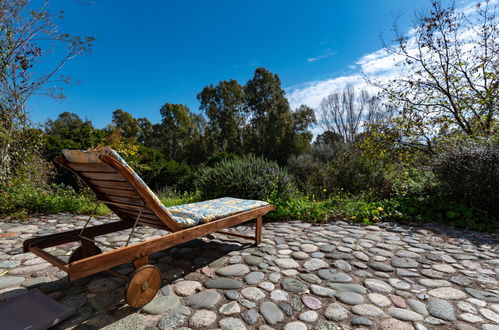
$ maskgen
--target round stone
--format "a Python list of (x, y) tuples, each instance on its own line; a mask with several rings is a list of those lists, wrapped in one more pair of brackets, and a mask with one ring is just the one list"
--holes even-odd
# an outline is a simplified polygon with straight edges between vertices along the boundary
[(389, 298), (383, 295), (375, 293), (369, 293), (368, 296), (369, 300), (374, 304), (380, 307), (386, 307), (391, 305), (391, 302)]
[(222, 297), (218, 292), (209, 290), (205, 290), (195, 294), (187, 299), (186, 302), (187, 305), (195, 309), (210, 309), (214, 307), (222, 298)]
[(278, 267), (287, 269), (292, 268), (298, 268), (299, 266), (299, 265), (294, 259), (288, 258), (282, 258), (274, 260), (274, 262)]
[(338, 272), (332, 269), (320, 269), (317, 274), (320, 278), (333, 282), (350, 282), (354, 279), (348, 275), (344, 273)]
[(244, 262), (248, 265), (252, 266), (256, 266), (263, 262), (263, 258), (257, 256), (249, 255), (244, 257)]
[(372, 261), (367, 263), (367, 265), (373, 269), (376, 270), (384, 272), (390, 272), (394, 270), (394, 268), (386, 263), (374, 261)]
[(219, 321), (219, 325), (222, 330), (246, 330), (246, 327), (243, 322), (239, 319), (237, 318), (232, 317), (228, 318), (225, 318)]
[(388, 309), (388, 314), (393, 317), (400, 320), (407, 321), (411, 321), (415, 322), (417, 321), (421, 321), (425, 318), (423, 316), (413, 311), (407, 309), (392, 307)]
[(467, 297), (467, 296), (463, 291), (449, 287), (442, 287), (444, 288), (439, 288), (431, 290), (427, 293), (432, 296), (437, 298), (446, 299), (463, 299)]
[(373, 279), (365, 279), (364, 281), (364, 285), (369, 289), (375, 292), (380, 293), (391, 293), (394, 289), (388, 284), (379, 280)]
[(433, 267), (432, 268), (438, 271), (446, 273), (455, 273), (456, 271), (451, 265), (443, 264), (435, 264), (431, 266)]
[(451, 283), (445, 280), (437, 279), (420, 279), (418, 280), (419, 284), (429, 287), (450, 287), (451, 285)]
[(283, 280), (281, 284), (284, 290), (288, 291), (289, 292), (303, 292), (307, 290), (307, 285), (298, 279), (288, 277)]
[(417, 300), (413, 299), (408, 299), (407, 302), (408, 305), (416, 312), (424, 316), (428, 316), (429, 314), (425, 304)]
[(302, 297), (302, 301), (304, 304), (304, 305), (313, 310), (316, 310), (321, 308), (322, 306), (322, 304), (320, 300), (314, 297), (307, 295), (303, 295)]
[(263, 289), (267, 291), (271, 291), (274, 290), (275, 286), (273, 283), (269, 282), (262, 282), (258, 284), (258, 287)]
[(174, 296), (162, 296), (154, 299), (143, 307), (142, 306), (142, 311), (147, 312), (145, 313), (156, 315), (162, 314), (167, 310), (176, 308), (180, 306), (180, 301), (178, 297)]
[(367, 304), (359, 304), (361, 305), (356, 305), (352, 307), (352, 311), (356, 314), (363, 316), (370, 317), (378, 317), (385, 316), (385, 313), (379, 308), (373, 305)]
[(177, 295), (182, 296), (190, 296), (194, 294), (199, 291), (202, 287), (201, 283), (200, 283), (196, 281), (179, 281), (181, 282), (176, 282), (174, 285), (174, 291)]
[(272, 302), (264, 302), (260, 304), (259, 309), (261, 315), (262, 315), (266, 322), (272, 325), (283, 321), (285, 316), (284, 315), (282, 311)]
[(360, 294), (353, 292), (344, 292), (340, 291), (335, 294), (335, 296), (340, 302), (351, 305), (356, 305), (361, 304), (364, 302), (364, 298)]
[(336, 321), (341, 321), (345, 319), (349, 316), (348, 310), (344, 308), (344, 307), (337, 303), (332, 303), (327, 306), (324, 316), (329, 320)]
[(219, 312), (224, 315), (240, 314), (240, 308), (238, 303), (234, 301), (223, 305), (219, 308)]
[(292, 257), (299, 260), (303, 260), (308, 258), (310, 256), (306, 253), (301, 251), (297, 251), (292, 253)]
[(275, 290), (271, 292), (270, 297), (272, 300), (277, 301), (287, 301), (288, 299), (288, 293), (285, 292), (281, 290)]
[(232, 291), (233, 290), (229, 291), (226, 291), (225, 293), (225, 297), (229, 300), (237, 300), (239, 297), (239, 293), (236, 291)]
[(254, 309), (249, 309), (242, 313), (241, 316), (245, 322), (249, 325), (253, 325), (257, 321), (260, 316), (258, 312)]
[(455, 321), (456, 319), (453, 306), (447, 301), (442, 299), (434, 298), (430, 298), (427, 304), (427, 307), (429, 314), (439, 319), (450, 321)]
[(323, 281), (316, 275), (311, 273), (301, 273), (297, 275), (299, 276), (299, 278), (309, 283), (318, 284), (319, 284)]
[(313, 258), (310, 259), (304, 262), (303, 267), (308, 270), (311, 271), (317, 270), (322, 268), (326, 268), (329, 267), (328, 263), (327, 263), (321, 259)]
[(209, 327), (210, 326), (215, 323), (216, 319), (217, 319), (217, 315), (215, 312), (207, 310), (198, 310), (193, 313), (189, 320), (189, 326), (193, 328)]
[(496, 313), (488, 309), (482, 308), (479, 310), (481, 315), (485, 317), (487, 319), (499, 324), (499, 314)]
[(241, 292), (242, 295), (249, 300), (253, 301), (257, 301), (261, 300), (265, 298), (265, 294), (259, 289), (255, 287), (249, 287), (242, 289)]
[(310, 288), (311, 292), (316, 295), (322, 297), (334, 297), (334, 296), (336, 292), (337, 291), (327, 288), (317, 285), (311, 285)]
[(484, 322), (484, 319), (478, 316), (471, 313), (464, 313), (457, 316), (461, 319), (470, 323), (473, 323)]
[(246, 274), (244, 278), (245, 282), (251, 285), (257, 284), (264, 280), (264, 273), (260, 272), (251, 272), (247, 274)]
[(242, 288), (244, 284), (240, 281), (228, 278), (222, 277), (217, 277), (219, 278), (212, 279), (205, 282), (204, 285), (206, 288), (215, 289), (221, 289), (225, 290), (238, 289)]
[(314, 311), (307, 311), (302, 313), (297, 317), (301, 320), (305, 322), (313, 322), (317, 321), (318, 317), (318, 313)]
[(302, 244), (301, 247), (301, 249), (303, 252), (310, 253), (314, 252), (318, 250), (318, 247), (316, 245), (310, 244)]
[(216, 273), (221, 276), (237, 277), (241, 277), (250, 272), (250, 271), (247, 265), (243, 264), (233, 264), (216, 270)]
[(374, 323), (370, 320), (366, 318), (362, 317), (354, 317), (356, 318), (352, 319), (351, 324), (355, 326), (364, 326), (371, 327), (373, 324)]
[(410, 323), (404, 322), (401, 321), (393, 318), (389, 318), (389, 319), (382, 320), (380, 323), (381, 327), (381, 329), (388, 330), (414, 330), (414, 328)]
[(308, 328), (305, 324), (299, 321), (296, 321), (288, 323), (284, 326), (284, 330), (307, 330)]
[(409, 290), (411, 287), (412, 286), (408, 283), (399, 279), (393, 278), (389, 278), (388, 281), (389, 284), (396, 289), (403, 290)]
[(397, 257), (391, 259), (391, 264), (393, 267), (400, 268), (417, 268), (419, 265), (419, 263), (413, 259), (409, 258), (403, 258)]
[(351, 253), (353, 254), (352, 255), (356, 258), (362, 261), (366, 261), (365, 262), (369, 261), (369, 257), (364, 253), (360, 251), (355, 251)]

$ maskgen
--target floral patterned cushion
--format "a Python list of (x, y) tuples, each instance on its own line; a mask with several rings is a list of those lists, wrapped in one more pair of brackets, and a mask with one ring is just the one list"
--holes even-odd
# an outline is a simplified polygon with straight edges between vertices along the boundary
[(133, 170), (119, 154), (108, 146), (86, 151), (65, 149), (61, 152), (68, 162), (85, 163), (98, 163), (102, 162), (99, 157), (102, 154), (106, 154), (116, 159), (133, 174), (138, 183), (143, 186), (146, 191), (165, 212), (183, 228), (194, 226), (200, 223), (205, 223), (231, 215), (269, 204), (265, 202), (256, 200), (246, 200), (227, 197), (206, 201), (169, 207), (165, 207), (159, 199), (139, 176)]

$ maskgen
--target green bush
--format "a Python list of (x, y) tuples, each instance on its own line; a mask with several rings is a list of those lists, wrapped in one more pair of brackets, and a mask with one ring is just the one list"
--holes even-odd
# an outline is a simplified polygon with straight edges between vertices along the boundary
[(303, 196), (284, 199), (279, 199), (271, 202), (276, 206), (276, 210), (270, 213), (266, 218), (278, 220), (299, 220), (316, 223), (327, 222), (332, 216), (332, 210), (326, 201), (315, 201)]
[(216, 198), (227, 196), (240, 198), (266, 200), (271, 200), (279, 198), (286, 199), (295, 190), (292, 178), (285, 170), (281, 168), (275, 163), (259, 158), (249, 157), (249, 158), (230, 160), (222, 160), (213, 167), (200, 169), (197, 176), (196, 186), (200, 191), (202, 197), (207, 199)]
[(155, 193), (158, 197), (165, 206), (171, 206), (192, 203), (201, 201), (200, 195), (196, 192), (180, 192), (173, 190), (173, 191), (168, 189), (164, 189)]
[(45, 186), (35, 186), (29, 183), (15, 182), (11, 182), (8, 184), (0, 187), (0, 216), (21, 216), (35, 214), (47, 214), (63, 212), (67, 212), (81, 214), (91, 214), (96, 209), (96, 215), (102, 215), (110, 212), (104, 205), (97, 202), (93, 194), (85, 190), (81, 192), (77, 192), (70, 186), (57, 185)]
[(499, 143), (496, 141), (482, 139), (484, 140), (465, 140), (455, 141), (445, 145), (445, 149), (436, 156), (433, 163), (433, 168), (438, 177), (443, 184), (456, 199), (458, 201), (472, 207), (480, 208), (489, 212), (490, 216), (495, 217), (499, 217)]

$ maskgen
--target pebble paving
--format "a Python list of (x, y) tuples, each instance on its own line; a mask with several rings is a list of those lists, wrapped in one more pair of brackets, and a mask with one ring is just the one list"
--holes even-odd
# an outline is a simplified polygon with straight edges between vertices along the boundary
[[(59, 324), (54, 329), (247, 329), (328, 330), (351, 329), (468, 329), (499, 330), (499, 235), (460, 231), (444, 226), (409, 227), (390, 223), (381, 223), (377, 226), (363, 226), (341, 222), (317, 225), (295, 222), (264, 224), (262, 243), (257, 247), (243, 240), (216, 234), (150, 255), (150, 263), (159, 267), (162, 273), (162, 286), (156, 298), (141, 309), (133, 309), (123, 300), (126, 282), (102, 273), (73, 282), (67, 282), (66, 274), (31, 253), (22, 253), (22, 242), (29, 237), (77, 228), (84, 225), (86, 217), (59, 214), (34, 218), (24, 222), (0, 222), (0, 303), (36, 287), (57, 301), (76, 309), (76, 314)], [(145, 227), (136, 229), (130, 244), (165, 235), (166, 231)], [(125, 245), (129, 231), (122, 231), (97, 238), (102, 242), (118, 247)], [(76, 243), (46, 249), (51, 253), (67, 260)], [(92, 219), (91, 223), (96, 225), (118, 219), (112, 216)], [(249, 225), (235, 228), (239, 232), (250, 235), (255, 229)], [(126, 264), (115, 269), (123, 273), (132, 272), (132, 265)], [(110, 249), (102, 245), (103, 252)]]

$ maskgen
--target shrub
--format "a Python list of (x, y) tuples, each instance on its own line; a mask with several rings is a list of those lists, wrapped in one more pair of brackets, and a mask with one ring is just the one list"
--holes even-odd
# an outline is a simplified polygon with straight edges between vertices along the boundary
[(55, 185), (34, 185), (29, 183), (17, 181), (0, 187), (0, 216), (21, 216), (33, 214), (47, 214), (63, 212), (67, 212), (81, 214), (91, 214), (96, 209), (96, 215), (102, 215), (110, 212), (104, 205), (97, 202), (93, 194), (85, 190), (81, 192), (76, 192), (71, 186)]
[(479, 208), (488, 211), (490, 216), (495, 217), (499, 216), (499, 144), (497, 141), (485, 140), (465, 140), (455, 141), (445, 145), (445, 150), (441, 151), (435, 158), (433, 164), (433, 169), (442, 183), (457, 200), (469, 206)]
[(157, 190), (163, 189), (167, 187), (173, 190), (186, 191), (194, 191), (194, 184), (195, 174), (191, 167), (184, 163), (180, 163), (174, 160), (170, 160), (163, 163), (161, 168), (157, 176), (152, 179), (150, 183), (153, 188)]
[(273, 162), (267, 161), (261, 158), (249, 157), (249, 158), (230, 160), (222, 160), (213, 167), (200, 169), (198, 173), (198, 177), (196, 185), (200, 191), (203, 198), (215, 198), (227, 196), (241, 198), (267, 200), (276, 200), (278, 196), (283, 199), (287, 198), (294, 190), (294, 185), (291, 176), (283, 169)]

